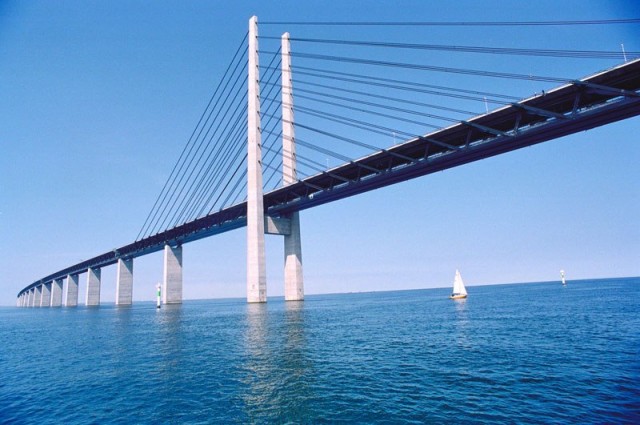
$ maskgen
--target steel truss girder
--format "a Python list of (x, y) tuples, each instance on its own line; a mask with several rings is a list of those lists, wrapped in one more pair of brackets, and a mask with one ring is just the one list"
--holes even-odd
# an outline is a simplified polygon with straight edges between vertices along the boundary
[[(289, 204), (272, 205), (268, 210), (269, 215), (287, 214), (319, 205), (428, 174), (536, 144), (624, 119), (640, 114), (640, 98), (625, 98), (615, 102), (608, 102), (604, 105), (579, 112), (570, 120), (549, 119), (544, 123), (518, 130), (516, 134), (499, 136), (473, 144), (464, 149), (443, 152), (439, 155), (432, 155), (412, 165), (407, 164), (377, 175), (364, 176), (347, 186), (315, 193), (313, 198), (301, 199)], [(268, 202), (269, 193), (264, 200)]]

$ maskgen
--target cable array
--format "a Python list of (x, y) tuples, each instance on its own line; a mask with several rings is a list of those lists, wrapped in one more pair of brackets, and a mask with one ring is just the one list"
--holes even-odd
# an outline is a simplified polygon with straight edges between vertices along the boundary
[[(548, 33), (550, 27), (595, 27), (605, 25), (639, 25), (640, 19), (621, 19), (615, 20), (498, 22), (260, 22), (270, 26), (287, 24), (302, 27), (298, 35), (291, 35), (294, 105), (298, 167), (311, 175), (401, 142), (423, 136), (427, 133), (466, 120), (533, 95), (541, 95), (553, 87), (570, 82), (583, 75), (564, 71), (557, 61), (606, 61), (610, 64), (640, 56), (640, 52), (619, 50), (498, 46), (467, 44), (412, 43), (405, 41), (397, 41), (390, 37), (385, 41), (366, 39), (362, 34), (374, 34), (384, 40), (384, 27), (419, 27), (442, 26), (473, 27), (534, 27), (544, 27)], [(319, 36), (321, 26), (353, 27), (354, 37), (330, 38)], [(553, 66), (541, 66), (540, 58), (553, 59)], [(280, 40), (276, 35), (262, 34), (260, 40)], [(374, 32), (362, 27), (382, 27)], [(491, 56), (506, 58), (498, 61)], [(565, 69), (580, 68), (572, 65)], [(306, 36), (311, 31), (315, 36)], [(591, 65), (586, 70), (595, 70)]]
[(246, 138), (246, 57), (242, 53), (246, 44), (247, 35), (245, 35), (190, 136), (136, 238), (138, 240), (195, 219), (223, 206), (222, 200), (238, 198), (232, 190), (237, 190), (239, 179), (246, 157), (241, 154)]
[[(341, 40), (331, 39), (300, 38), (290, 37), (291, 42), (324, 44), (333, 45), (375, 47), (432, 51), (439, 51), (465, 53), (491, 54), (524, 56), (547, 57), (570, 58), (599, 59), (614, 59), (623, 60), (625, 54), (633, 56), (639, 56), (640, 52), (630, 51), (631, 52), (592, 50), (550, 49), (520, 48), (469, 46), (426, 44), (382, 42), (378, 41)], [(277, 39), (277, 37), (260, 37), (266, 39)]]
[[(424, 27), (458, 27), (456, 35), (463, 33), (464, 27), (496, 27), (503, 39), (506, 26), (529, 32), (540, 26), (547, 32), (564, 27), (599, 28), (603, 25), (639, 25), (640, 19), (617, 20), (492, 22), (260, 22), (271, 26), (285, 24), (302, 28), (302, 35), (292, 37), (291, 67), (293, 75), (293, 105), (282, 105), (281, 50), (271, 47), (281, 38), (275, 34), (261, 35), (260, 79), (263, 191), (268, 192), (282, 185), (283, 152), (282, 147), (282, 106), (292, 107), (296, 117), (295, 132), (297, 175), (299, 180), (320, 173), (331, 173), (331, 168), (411, 139), (423, 137), (428, 132), (466, 121), (473, 117), (516, 102), (524, 97), (544, 95), (545, 90), (573, 81), (581, 63), (598, 61), (603, 67), (619, 61), (640, 56), (638, 51), (596, 49), (546, 48), (480, 45), (472, 35), (473, 43), (446, 44), (405, 42), (407, 31)], [(246, 55), (241, 54), (247, 39), (245, 35), (187, 142), (138, 234), (137, 240), (194, 220), (246, 200), (247, 149)], [(356, 34), (353, 38), (329, 38), (318, 36), (318, 28), (325, 26), (352, 27)], [(395, 41), (392, 33), (384, 42), (384, 27), (402, 27), (402, 41)], [(362, 35), (367, 32), (381, 38), (367, 41)]]
[(450, 21), (396, 22), (368, 21), (370, 22), (345, 21), (262, 21), (260, 25), (285, 25), (308, 26), (378, 26), (383, 27), (387, 26), (408, 27), (438, 26), (475, 27), (479, 26), (484, 27), (496, 26), (498, 27), (507, 26), (574, 26), (599, 25), (636, 24), (640, 23), (640, 19), (636, 18), (629, 19), (589, 20), (568, 20), (546, 21)]

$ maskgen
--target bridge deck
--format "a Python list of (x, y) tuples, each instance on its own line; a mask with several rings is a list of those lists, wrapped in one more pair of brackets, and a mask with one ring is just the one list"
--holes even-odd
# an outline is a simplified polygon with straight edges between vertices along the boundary
[[(640, 60), (635, 60), (580, 80), (574, 81), (544, 93), (501, 108), (350, 162), (265, 194), (264, 206), (267, 215), (280, 216), (396, 183), (549, 140), (635, 116), (640, 114)], [(244, 202), (108, 252), (44, 277), (21, 290), (18, 296), (38, 285), (86, 271), (89, 267), (103, 267), (116, 263), (119, 258), (127, 259), (162, 250), (165, 244), (178, 245), (245, 226), (247, 206)]]

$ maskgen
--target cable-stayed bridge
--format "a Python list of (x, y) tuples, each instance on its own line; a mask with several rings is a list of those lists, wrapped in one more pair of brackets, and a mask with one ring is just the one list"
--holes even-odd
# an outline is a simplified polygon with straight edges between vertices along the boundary
[[(124, 306), (132, 303), (133, 259), (154, 252), (165, 250), (163, 297), (165, 304), (182, 302), (182, 244), (247, 226), (247, 301), (266, 302), (264, 233), (285, 236), (285, 300), (300, 300), (304, 298), (299, 211), (407, 180), (640, 115), (640, 59), (628, 60), (626, 52), (491, 48), (345, 40), (277, 37), (280, 47), (274, 51), (258, 50), (258, 41), (267, 43), (276, 37), (259, 37), (255, 17), (219, 84), (134, 242), (57, 271), (30, 284), (18, 293), (18, 306), (77, 306), (79, 274), (87, 273), (85, 304), (100, 305), (101, 268), (118, 264), (116, 303)], [(413, 62), (335, 54), (334, 46), (387, 48), (402, 51), (435, 51), (551, 57), (626, 59), (616, 66), (578, 79), (424, 64)], [(432, 72), (496, 79), (543, 82), (553, 86), (524, 99), (508, 94), (437, 84), (429, 84), (403, 77), (411, 71)], [(290, 52), (291, 42), (330, 46), (330, 52)], [(485, 112), (468, 110), (445, 101), (433, 103), (433, 97), (480, 103)], [(393, 68), (394, 74), (375, 75), (356, 71), (362, 67)], [(328, 138), (347, 146), (343, 151), (316, 141)], [(321, 61), (326, 67), (294, 66), (295, 61)], [(297, 119), (301, 114), (312, 119), (303, 122)], [(347, 66), (337, 71), (331, 64)], [(316, 124), (321, 121), (331, 123), (330, 127)], [(259, 54), (269, 58), (260, 64)], [(329, 159), (339, 163), (329, 167)]]

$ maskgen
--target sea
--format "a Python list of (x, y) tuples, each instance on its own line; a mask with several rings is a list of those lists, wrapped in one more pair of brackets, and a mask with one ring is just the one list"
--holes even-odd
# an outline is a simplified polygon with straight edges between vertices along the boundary
[(132, 307), (0, 308), (0, 424), (397, 424), (449, 423), (640, 424), (640, 278), (627, 278), (569, 281), (565, 288), (558, 282), (470, 286), (467, 300), (449, 300), (449, 288), (307, 296), (304, 302), (286, 302), (281, 298), (270, 298), (266, 304), (248, 304), (242, 299), (184, 301), (183, 305), (158, 308), (152, 303), (135, 303)]

